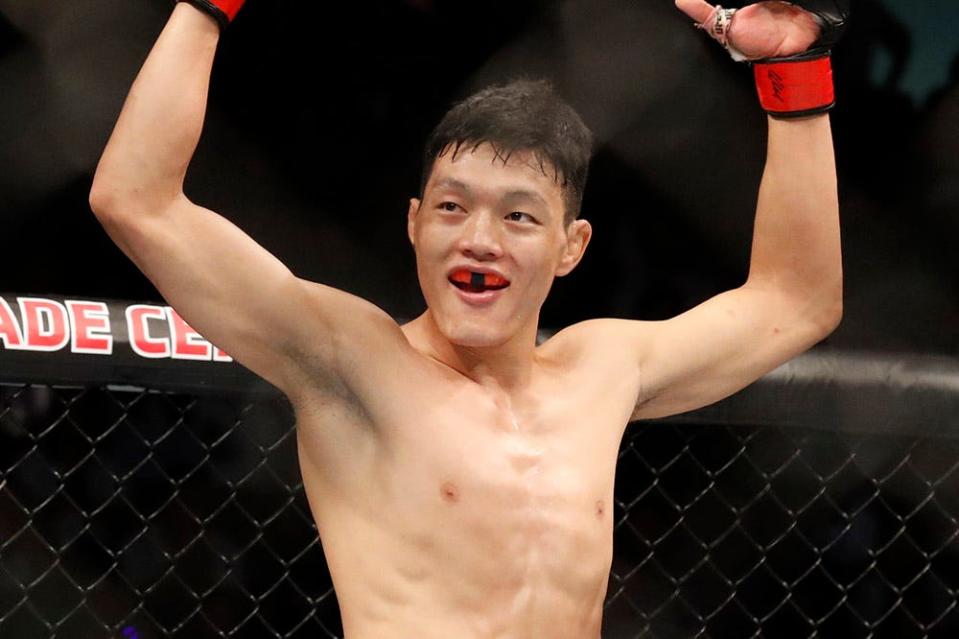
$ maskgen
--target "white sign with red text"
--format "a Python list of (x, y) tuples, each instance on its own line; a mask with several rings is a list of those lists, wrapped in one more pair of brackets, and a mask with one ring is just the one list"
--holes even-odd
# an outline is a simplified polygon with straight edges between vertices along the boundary
[[(0, 296), (0, 347), (13, 351), (57, 352), (68, 348), (71, 353), (102, 355), (113, 355), (119, 321), (124, 323), (130, 346), (134, 354), (143, 358), (224, 362), (233, 362), (231, 357), (205, 339), (185, 322), (170, 306), (132, 304), (124, 307), (99, 301), (73, 300), (57, 300), (40, 297), (17, 296), (12, 303)], [(111, 306), (114, 312), (123, 308), (122, 317), (111, 316)]]

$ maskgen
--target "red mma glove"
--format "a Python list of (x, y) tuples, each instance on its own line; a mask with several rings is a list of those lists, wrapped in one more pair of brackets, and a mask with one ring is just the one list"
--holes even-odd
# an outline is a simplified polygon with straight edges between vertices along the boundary
[(802, 117), (828, 111), (835, 104), (830, 57), (831, 49), (841, 35), (849, 15), (848, 0), (799, 0), (795, 3), (781, 2), (760, 2), (737, 10), (711, 6), (702, 0), (678, 0), (679, 7), (694, 19), (730, 52), (734, 59), (751, 61), (761, 106), (773, 117), (782, 118)]
[(245, 0), (176, 0), (179, 1), (188, 1), (199, 9), (208, 13), (216, 19), (222, 31), (233, 19), (244, 3)]

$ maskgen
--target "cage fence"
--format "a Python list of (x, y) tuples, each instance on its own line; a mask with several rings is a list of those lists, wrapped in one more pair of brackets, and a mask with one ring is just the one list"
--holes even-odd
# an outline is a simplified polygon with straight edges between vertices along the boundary
[[(959, 637), (959, 524), (959, 361), (931, 358), (896, 359), (866, 354), (811, 354), (798, 359), (725, 402), (676, 418), (631, 424), (621, 444), (615, 485), (614, 554), (605, 607), (605, 639), (704, 637)], [(174, 390), (105, 383), (100, 373), (89, 384), (36, 381), (42, 370), (24, 370), (21, 383), (15, 366), (4, 366), (0, 387), (0, 637), (11, 639), (113, 637), (264, 638), (343, 637), (336, 598), (299, 476), (293, 412), (278, 393), (208, 387), (191, 378)]]

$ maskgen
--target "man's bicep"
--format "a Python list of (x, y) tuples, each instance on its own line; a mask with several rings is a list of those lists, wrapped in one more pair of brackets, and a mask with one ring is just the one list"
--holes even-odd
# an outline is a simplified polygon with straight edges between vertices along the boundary
[(643, 391), (637, 402), (634, 419), (661, 417), (691, 410), (716, 402), (736, 392), (818, 342), (829, 330), (804, 315), (802, 307), (775, 290), (744, 286), (718, 295), (681, 315), (666, 321), (637, 323), (630, 336), (639, 359)]
[(330, 306), (346, 303), (347, 294), (298, 279), (274, 256), (225, 218), (180, 196), (161, 211), (125, 211), (100, 217), (108, 231), (117, 243), (155, 285), (162, 295), (193, 328), (244, 365), (284, 390), (288, 390), (296, 373), (296, 353), (312, 336), (314, 348), (322, 349), (328, 332), (324, 330), (324, 319), (336, 310), (323, 307), (322, 298), (327, 298)]

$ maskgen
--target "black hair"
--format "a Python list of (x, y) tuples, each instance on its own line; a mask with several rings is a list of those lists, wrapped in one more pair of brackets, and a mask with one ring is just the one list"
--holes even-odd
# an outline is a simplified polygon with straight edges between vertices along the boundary
[(466, 98), (452, 107), (432, 132), (426, 144), (421, 189), (422, 195), (436, 159), (451, 151), (454, 157), (464, 146), (472, 151), (485, 142), (492, 146), (497, 158), (507, 161), (514, 151), (531, 151), (545, 174), (549, 168), (564, 190), (565, 222), (569, 223), (579, 215), (592, 151), (592, 134), (572, 107), (559, 97), (548, 81), (521, 79), (503, 85), (486, 88)]

